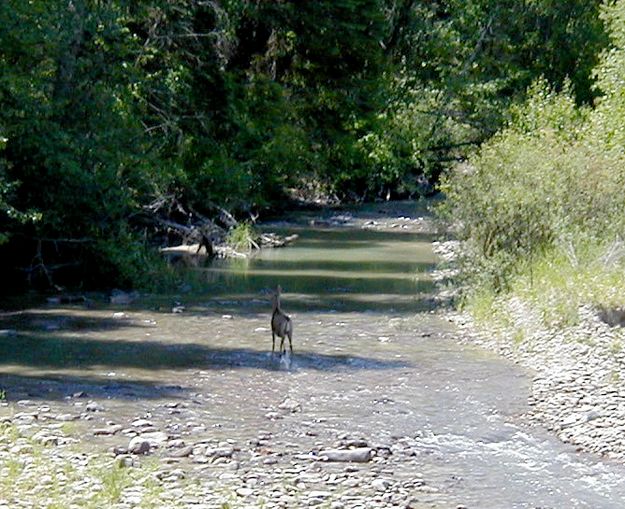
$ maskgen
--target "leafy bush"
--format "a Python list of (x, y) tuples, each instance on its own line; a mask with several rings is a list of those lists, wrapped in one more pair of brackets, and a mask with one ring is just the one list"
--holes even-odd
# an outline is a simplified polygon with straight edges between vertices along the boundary
[(612, 305), (616, 300), (625, 298), (625, 279), (621, 258), (609, 265), (601, 261), (611, 257), (625, 233), (625, 196), (623, 192), (625, 181), (625, 81), (625, 31), (621, 22), (625, 17), (625, 1), (619, 1), (604, 9), (604, 19), (611, 28), (614, 48), (604, 54), (596, 71), (601, 97), (594, 108), (577, 106), (568, 86), (556, 93), (543, 79), (536, 82), (530, 87), (527, 103), (515, 110), (509, 125), (490, 140), (463, 166), (447, 178), (444, 187), (448, 199), (441, 209), (442, 216), (453, 224), (458, 237), (466, 242), (467, 248), (461, 261), (465, 295), (475, 302), (489, 301), (483, 294), (505, 292), (521, 295), (537, 303), (547, 321), (568, 320), (567, 315), (579, 304)]

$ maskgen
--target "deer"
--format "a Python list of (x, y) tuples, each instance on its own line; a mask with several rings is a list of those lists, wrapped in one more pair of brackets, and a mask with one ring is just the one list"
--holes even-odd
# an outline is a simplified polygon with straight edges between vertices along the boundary
[(285, 342), (285, 338), (288, 337), (291, 355), (293, 353), (292, 340), (293, 327), (291, 318), (284, 313), (281, 308), (280, 299), (281, 292), (282, 290), (279, 284), (276, 289), (272, 294), (271, 298), (273, 311), (271, 320), (272, 340), (272, 356), (275, 352), (275, 337), (277, 336), (281, 338), (280, 349), (280, 354), (286, 353)]

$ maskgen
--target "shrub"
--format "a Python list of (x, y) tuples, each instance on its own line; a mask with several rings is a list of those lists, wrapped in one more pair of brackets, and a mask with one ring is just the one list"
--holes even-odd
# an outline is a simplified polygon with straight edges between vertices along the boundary
[(257, 247), (258, 234), (256, 230), (250, 222), (245, 221), (238, 224), (229, 231), (226, 240), (227, 244), (235, 250), (251, 250), (256, 245)]
[(611, 31), (612, 48), (604, 53), (596, 71), (598, 90), (602, 95), (593, 108), (576, 106), (568, 87), (557, 93), (542, 79), (533, 84), (524, 105), (516, 109), (508, 126), (483, 145), (467, 164), (448, 176), (443, 186), (448, 198), (440, 209), (441, 214), (452, 224), (458, 237), (466, 243), (466, 249), (461, 260), (464, 294), (473, 307), (496, 301), (487, 295), (508, 292), (533, 302), (541, 312), (543, 320), (550, 323), (574, 320), (579, 305), (589, 303), (599, 307), (616, 305), (625, 298), (625, 283), (622, 242), (625, 230), (625, 199), (622, 191), (625, 183), (625, 82), (625, 31), (621, 22), (625, 17), (625, 0), (605, 6), (603, 17)]

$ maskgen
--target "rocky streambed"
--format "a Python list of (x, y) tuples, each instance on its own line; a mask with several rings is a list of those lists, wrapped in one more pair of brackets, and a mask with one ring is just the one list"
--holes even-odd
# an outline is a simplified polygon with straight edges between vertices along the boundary
[[(205, 290), (166, 296), (141, 296), (128, 304), (55, 302), (17, 312), (2, 312), (0, 348), (0, 507), (126, 508), (327, 507), (333, 508), (440, 507), (612, 507), (625, 497), (625, 469), (578, 453), (526, 417), (536, 406), (528, 406), (533, 372), (469, 344), (471, 334), (451, 324), (437, 311), (431, 226), (425, 213), (406, 202), (321, 216), (304, 216), (280, 225), (300, 236), (292, 248), (265, 252), (247, 260), (221, 261), (200, 273)], [(294, 356), (286, 358), (270, 355), (269, 289), (279, 283), (284, 288), (283, 308), (294, 319)]]

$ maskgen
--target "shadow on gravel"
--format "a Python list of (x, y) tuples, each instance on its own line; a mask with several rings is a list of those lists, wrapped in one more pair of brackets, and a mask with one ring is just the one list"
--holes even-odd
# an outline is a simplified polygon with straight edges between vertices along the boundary
[(177, 385), (171, 385), (143, 380), (139, 381), (124, 379), (124, 383), (105, 378), (90, 376), (72, 376), (52, 374), (44, 374), (37, 376), (0, 374), (0, 388), (6, 391), (6, 400), (13, 401), (27, 399), (58, 400), (72, 398), (72, 396), (78, 395), (83, 398), (95, 398), (124, 400), (174, 398), (184, 397), (187, 393), (187, 389)]
[[(195, 343), (184, 343), (170, 344), (154, 341), (102, 340), (83, 338), (43, 335), (20, 335), (8, 338), (0, 338), (0, 365), (25, 366), (71, 370), (99, 366), (111, 369), (118, 367), (126, 367), (151, 370), (193, 368), (202, 370), (230, 368), (252, 368), (268, 370), (280, 370), (279, 356), (272, 357), (269, 352), (242, 348), (215, 348)], [(365, 370), (394, 369), (406, 367), (407, 363), (391, 360), (383, 360), (361, 356), (351, 356), (313, 353), (307, 352), (300, 354), (296, 353), (293, 358), (294, 366), (322, 371), (343, 370)]]

